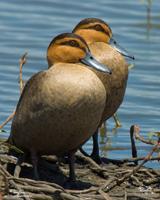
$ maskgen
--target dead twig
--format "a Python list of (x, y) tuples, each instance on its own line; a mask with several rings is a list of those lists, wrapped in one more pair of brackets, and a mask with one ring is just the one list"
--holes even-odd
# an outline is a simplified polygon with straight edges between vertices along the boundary
[(152, 178), (145, 180), (143, 180), (143, 182), (145, 185), (149, 185), (153, 184), (158, 183), (160, 182), (160, 177), (156, 177), (158, 178)]
[(102, 198), (103, 196), (105, 200), (112, 200), (112, 199), (108, 194), (103, 191), (104, 190), (99, 189), (98, 192), (98, 193), (102, 195)]
[[(5, 154), (0, 154), (0, 161), (3, 163), (11, 163), (16, 164), (17, 162), (17, 158), (13, 156)], [(31, 167), (32, 167), (32, 165), (28, 163), (24, 162), (23, 161), (22, 166)]]
[[(146, 158), (138, 158), (137, 155), (137, 151), (134, 138), (137, 140), (139, 140), (144, 143), (147, 144), (153, 145), (157, 145), (159, 141), (155, 141), (149, 140), (144, 139), (141, 135), (140, 137), (140, 127), (137, 125), (132, 125), (130, 129), (130, 135), (131, 143), (132, 155), (133, 159), (132, 160), (137, 166), (139, 160), (143, 160)], [(150, 160), (159, 160), (160, 158), (160, 157), (155, 157), (157, 158), (150, 158)], [(127, 161), (127, 159), (126, 160), (124, 159), (123, 161)], [(128, 161), (129, 162), (131, 161), (131, 159), (129, 160)]]
[(115, 122), (115, 128), (119, 128), (123, 126), (122, 125), (119, 119), (118, 118), (117, 114), (116, 112), (113, 116), (113, 118)]
[(155, 145), (158, 143), (157, 141), (149, 140), (146, 139), (140, 135), (140, 127), (137, 125), (133, 125), (132, 124), (131, 129), (133, 129), (133, 132), (135, 139), (140, 141), (146, 144)]
[(80, 200), (81, 198), (74, 196), (73, 195), (61, 192), (60, 195), (60, 197), (64, 200)]
[[(4, 175), (7, 182), (7, 184), (9, 189), (9, 185), (13, 185), (11, 186), (14, 187), (18, 192), (22, 192), (23, 191), (20, 186), (19, 186), (12, 180), (8, 180), (8, 178), (12, 176), (8, 171), (4, 169), (2, 165), (0, 163), (0, 172), (3, 173), (3, 177)], [(26, 196), (24, 196), (24, 199), (27, 200), (31, 200)]]
[(138, 171), (147, 161), (149, 161), (153, 153), (153, 152), (157, 151), (157, 148), (158, 150), (160, 145), (159, 143), (153, 147), (152, 151), (148, 153), (148, 154), (144, 159), (142, 163), (136, 167), (130, 172), (126, 174), (125, 173), (121, 179), (118, 179), (114, 178), (109, 184), (107, 183), (106, 185), (106, 183), (102, 186), (103, 190), (103, 191), (107, 192), (109, 191), (114, 187), (121, 184), (122, 183), (126, 180), (128, 179)]
[[(134, 139), (134, 135), (136, 128), (134, 124), (132, 127), (131, 125), (130, 132), (131, 146), (132, 152), (132, 156), (133, 158), (137, 157), (137, 151)], [(134, 161), (135, 165), (138, 165), (138, 161)]]
[(92, 188), (81, 190), (70, 190), (68, 189), (64, 190), (68, 193), (75, 194), (84, 194), (88, 193), (95, 192), (97, 191), (97, 187), (90, 187)]
[[(34, 199), (35, 200), (54, 200), (55, 198), (50, 195), (42, 194), (43, 193), (38, 194), (36, 193), (32, 193), (28, 192), (27, 194), (30, 199), (30, 200)], [(9, 198), (9, 200), (10, 200), (10, 199)]]
[[(132, 194), (128, 193), (127, 195), (127, 199), (131, 199), (144, 200), (150, 200), (151, 199), (148, 195), (146, 196), (145, 194), (141, 194), (131, 193)], [(153, 199), (152, 198), (152, 200), (153, 200)]]
[(138, 179), (136, 176), (133, 175), (130, 177), (134, 183), (134, 185), (138, 186), (142, 186), (143, 185)]
[(5, 170), (1, 164), (0, 165), (0, 173), (4, 175), (4, 176), (8, 178), (9, 177), (11, 177), (11, 175), (6, 169)]
[[(26, 62), (26, 60), (27, 52), (20, 58), (19, 67), (19, 80), (20, 94), (22, 93), (24, 87), (24, 83), (22, 77), (22, 70), (23, 66)], [(0, 125), (0, 129), (2, 129), (8, 122), (12, 120), (15, 114), (15, 109), (10, 116)]]
[(23, 65), (26, 63), (27, 59), (26, 61), (27, 52), (23, 55), (22, 56), (20, 59), (19, 66), (19, 81), (20, 93), (22, 93), (24, 87), (24, 83), (22, 77), (22, 71)]
[(61, 190), (54, 187), (49, 186), (45, 185), (42, 186), (38, 185), (35, 186), (31, 185), (33, 186), (26, 185), (22, 186), (21, 184), (21, 189), (25, 190), (24, 191), (36, 193), (42, 193), (40, 192), (49, 194), (50, 193), (51, 194), (55, 192), (60, 192)]
[(107, 178), (108, 176), (107, 170), (103, 168), (99, 165), (93, 160), (92, 159), (92, 158), (84, 156), (82, 153), (78, 152), (76, 155), (77, 158), (84, 161), (89, 164), (90, 169), (94, 172), (98, 174), (103, 177)]
[(13, 118), (15, 114), (15, 109), (12, 114), (0, 125), (0, 129), (2, 129), (11, 119), (12, 121), (12, 117)]
[(118, 184), (120, 184), (130, 177), (131, 175), (136, 173), (145, 163), (149, 161), (153, 153), (158, 149), (159, 149), (159, 145), (160, 145), (159, 143), (157, 144), (153, 147), (152, 151), (148, 153), (148, 154), (143, 161), (143, 162), (136, 167), (130, 172), (129, 173), (124, 175), (123, 178), (122, 178), (118, 180), (117, 181)]
[[(122, 163), (130, 162), (141, 161), (145, 159), (145, 157), (137, 157), (133, 158), (128, 158), (120, 160), (122, 161)], [(157, 160), (158, 162), (160, 159), (160, 157), (158, 156), (156, 157), (151, 157), (150, 160), (153, 161)]]
[(61, 190), (64, 191), (65, 191), (64, 188), (59, 185), (55, 183), (52, 183), (44, 181), (36, 181), (31, 179), (23, 178), (18, 178), (11, 176), (11, 177), (7, 179), (10, 179), (16, 181), (22, 184), (26, 183), (30, 185), (36, 186), (39, 185), (44, 185), (42, 186), (48, 185)]

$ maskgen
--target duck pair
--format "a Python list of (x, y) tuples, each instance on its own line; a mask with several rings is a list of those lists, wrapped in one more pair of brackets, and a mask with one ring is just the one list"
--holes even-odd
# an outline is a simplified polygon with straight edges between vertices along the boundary
[[(112, 116), (122, 102), (126, 86), (128, 74), (128, 67), (122, 55), (108, 44), (112, 37), (112, 32), (108, 25), (103, 20), (92, 18), (83, 20), (74, 28), (73, 33), (68, 33), (62, 34), (54, 38), (50, 44), (47, 51), (48, 70), (42, 71), (32, 76), (25, 86), (18, 102), (15, 115), (12, 122), (11, 133), (9, 138), (9, 142), (21, 149), (26, 153), (30, 153), (32, 160), (34, 169), (34, 173), (37, 179), (38, 177), (37, 164), (38, 160), (38, 156), (46, 154), (54, 154), (58, 156), (62, 156), (67, 155), (69, 159), (70, 180), (75, 181), (74, 162), (74, 155), (77, 149), (89, 139), (98, 128), (102, 122)], [(92, 152), (99, 156), (97, 150), (98, 146), (95, 139), (95, 151)], [(128, 55), (123, 50), (122, 54)], [(96, 61), (92, 55), (96, 57)]]

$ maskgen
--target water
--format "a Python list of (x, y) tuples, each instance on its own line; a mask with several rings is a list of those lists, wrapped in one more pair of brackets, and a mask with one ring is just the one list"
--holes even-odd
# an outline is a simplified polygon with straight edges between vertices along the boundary
[[(141, 128), (141, 134), (146, 138), (149, 131), (159, 131), (160, 103), (159, 104), (160, 94), (159, 90), (160, 86), (160, 70), (159, 66), (160, 60), (159, 56), (160, 48), (160, 0), (153, 0), (152, 5), (148, 6), (147, 0), (142, 1), (138, 0), (133, 1), (129, 0), (125, 0), (121, 1), (117, 0), (98, 0), (88, 1), (82, 0), (78, 2), (71, 0), (66, 1), (62, 0), (29, 0), (25, 1), (17, 0), (1, 0), (0, 3), (0, 76), (0, 124), (4, 121), (15, 108), (19, 95), (18, 75), (19, 73), (19, 59), (22, 54), (27, 51), (28, 55), (27, 63), (24, 67), (23, 72), (23, 76), (26, 81), (32, 74), (47, 68), (46, 55), (46, 50), (49, 43), (53, 37), (62, 32), (69, 32), (82, 18), (91, 17), (101, 18), (110, 24), (116, 39), (122, 45), (136, 57), (135, 66), (130, 72), (127, 89), (124, 101), (119, 110), (118, 114), (123, 126), (114, 133), (113, 132), (114, 123), (111, 118), (108, 122), (108, 144), (104, 145), (105, 138), (99, 138), (101, 145), (101, 154), (113, 158), (123, 158), (130, 157), (131, 153), (130, 148), (129, 129), (132, 124), (139, 124)], [(138, 156), (146, 155), (150, 151), (151, 147), (139, 142), (137, 144), (139, 151)], [(10, 122), (4, 128), (7, 132), (0, 135), (4, 138), (8, 137), (10, 130)], [(91, 151), (92, 143), (90, 140), (85, 147), (88, 152)], [(159, 167), (158, 162), (153, 162), (148, 165), (154, 167)], [(114, 149), (117, 148), (117, 150), (105, 151), (106, 146), (110, 146)]]

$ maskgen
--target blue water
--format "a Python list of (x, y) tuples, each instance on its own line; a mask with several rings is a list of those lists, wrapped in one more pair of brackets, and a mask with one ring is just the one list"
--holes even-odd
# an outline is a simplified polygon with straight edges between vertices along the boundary
[[(62, 32), (69, 32), (82, 19), (88, 17), (95, 17), (100, 18), (109, 23), (113, 31), (115, 37), (120, 44), (133, 54), (136, 58), (135, 67), (130, 71), (126, 93), (123, 103), (118, 111), (118, 115), (122, 123), (122, 128), (118, 129), (113, 135), (114, 122), (111, 118), (107, 124), (108, 131), (106, 140), (110, 140), (105, 144), (101, 144), (101, 148), (104, 149), (104, 146), (119, 147), (123, 150), (101, 151), (101, 154), (113, 158), (124, 158), (131, 157), (129, 133), (129, 129), (132, 124), (139, 124), (141, 128), (141, 134), (146, 138), (149, 131), (159, 131), (160, 105), (160, 54), (160, 0), (152, 0), (150, 19), (147, 16), (147, 0), (142, 1), (138, 0), (133, 1), (129, 0), (125, 0), (121, 1), (117, 0), (96, 0), (90, 1), (82, 0), (78, 2), (74, 0), (29, 0), (25, 1), (19, 0), (1, 0), (0, 3), (0, 90), (0, 124), (8, 117), (15, 107), (19, 96), (18, 73), (19, 75), (19, 58), (24, 52), (28, 51), (28, 58), (23, 70), (23, 77), (26, 81), (32, 74), (47, 68), (46, 55), (46, 50), (49, 43), (53, 37)], [(150, 151), (151, 147), (139, 142), (137, 143), (139, 156), (145, 155)], [(1, 137), (8, 138), (11, 122), (5, 126), (6, 133), (1, 134)], [(92, 143), (90, 140), (85, 147), (88, 152), (92, 150)], [(148, 165), (154, 167), (160, 167), (156, 161)]]

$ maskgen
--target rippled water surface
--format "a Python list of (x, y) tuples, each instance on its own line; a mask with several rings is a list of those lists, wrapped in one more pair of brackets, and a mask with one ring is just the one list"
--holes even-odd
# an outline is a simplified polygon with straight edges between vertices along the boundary
[[(150, 6), (148, 4), (149, 0), (137, 0), (133, 1), (129, 0), (98, 0), (89, 1), (83, 0), (79, 1), (71, 0), (66, 1), (62, 0), (29, 0), (25, 1), (17, 0), (1, 0), (0, 3), (0, 90), (0, 124), (4, 121), (15, 108), (19, 95), (18, 75), (19, 73), (19, 59), (22, 54), (27, 51), (28, 55), (27, 63), (24, 67), (23, 72), (23, 76), (26, 81), (34, 73), (47, 68), (46, 55), (46, 50), (49, 43), (53, 37), (62, 32), (69, 32), (82, 18), (91, 17), (101, 18), (110, 24), (116, 39), (129, 51), (136, 56), (135, 66), (130, 72), (127, 89), (124, 101), (119, 110), (118, 114), (123, 126), (115, 132), (113, 119), (110, 119), (107, 124), (108, 132), (108, 142), (105, 146), (106, 138), (100, 137), (99, 140), (101, 144), (102, 155), (114, 158), (123, 158), (130, 157), (130, 148), (129, 129), (132, 124), (139, 124), (141, 127), (142, 135), (147, 136), (148, 131), (159, 131), (160, 105), (160, 23), (160, 0), (153, 0)], [(151, 148), (139, 142), (137, 145), (139, 149), (139, 155), (146, 155)], [(8, 132), (0, 135), (7, 138), (10, 131), (10, 123), (8, 123), (4, 129)], [(90, 140), (85, 147), (89, 153), (93, 145)], [(157, 162), (149, 164), (150, 166), (159, 167)], [(113, 148), (113, 151), (105, 151), (108, 146)], [(114, 147), (119, 147), (115, 151)]]

